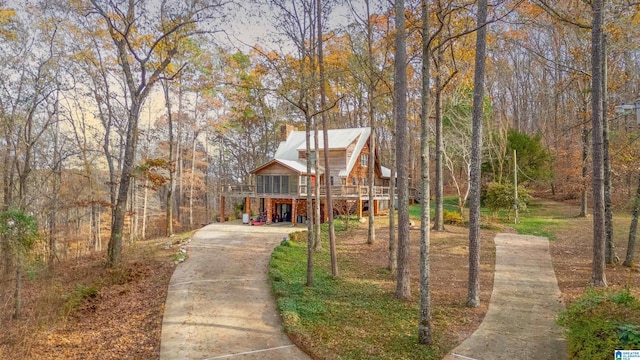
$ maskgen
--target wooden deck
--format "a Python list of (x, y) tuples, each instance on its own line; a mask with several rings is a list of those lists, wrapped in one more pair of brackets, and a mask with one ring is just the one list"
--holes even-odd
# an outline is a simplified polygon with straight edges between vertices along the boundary
[[(295, 192), (283, 193), (258, 193), (255, 185), (223, 185), (221, 193), (225, 197), (280, 198), (294, 198), (305, 199), (307, 196), (308, 187), (305, 185), (298, 186)], [(356, 186), (344, 185), (331, 187), (331, 194), (334, 199), (358, 199), (367, 200), (371, 198), (375, 200), (390, 200), (389, 187), (377, 186), (373, 186), (373, 197), (369, 192), (369, 187), (357, 185)], [(320, 189), (320, 198), (326, 198), (326, 189), (323, 185)], [(315, 198), (315, 193), (312, 191), (311, 196)]]

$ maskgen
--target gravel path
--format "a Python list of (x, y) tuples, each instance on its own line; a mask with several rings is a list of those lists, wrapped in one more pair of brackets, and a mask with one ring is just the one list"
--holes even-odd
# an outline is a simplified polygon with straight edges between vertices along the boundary
[(562, 336), (562, 329), (554, 323), (558, 312), (564, 308), (551, 261), (548, 239), (543, 237), (528, 236), (511, 234), (499, 234), (495, 237), (496, 251), (496, 261), (493, 290), (488, 312), (479, 329), (448, 355), (444, 360), (477, 359), (487, 360), (512, 359), (524, 360), (529, 359), (567, 359), (566, 344)]
[(272, 251), (287, 234), (301, 229), (283, 225), (250, 226), (237, 223), (210, 224), (196, 233), (188, 247), (188, 259), (177, 267), (170, 281), (162, 327), (160, 360), (185, 359), (310, 359), (307, 355), (297, 348), (283, 332), (280, 319), (275, 307), (268, 280), (268, 263)]

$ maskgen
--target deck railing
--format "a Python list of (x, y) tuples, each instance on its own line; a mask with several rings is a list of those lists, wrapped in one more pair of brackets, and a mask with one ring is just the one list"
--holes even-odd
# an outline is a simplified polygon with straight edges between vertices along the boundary
[[(221, 191), (222, 194), (226, 196), (249, 197), (254, 197), (258, 196), (265, 197), (267, 196), (280, 197), (294, 196), (303, 197), (307, 196), (307, 185), (297, 185), (297, 192), (291, 191), (288, 193), (258, 193), (256, 185), (223, 185)], [(330, 187), (330, 190), (333, 198), (354, 198), (367, 199), (371, 197), (369, 193), (369, 187), (365, 185), (339, 185)], [(373, 199), (389, 199), (389, 187), (383, 186), (373, 186)], [(326, 197), (326, 187), (320, 186), (320, 198)], [(316, 196), (313, 192), (311, 196)]]

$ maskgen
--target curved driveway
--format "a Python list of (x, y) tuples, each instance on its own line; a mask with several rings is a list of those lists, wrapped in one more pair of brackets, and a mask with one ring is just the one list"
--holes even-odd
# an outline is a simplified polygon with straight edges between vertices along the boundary
[(493, 289), (488, 311), (481, 325), (472, 335), (445, 357), (445, 360), (509, 360), (514, 359), (525, 360), (567, 359), (566, 343), (563, 337), (562, 330), (555, 322), (556, 315), (564, 308), (552, 264), (548, 238), (532, 236), (500, 233), (495, 237), (496, 253), (496, 262)]
[(307, 355), (297, 348), (284, 333), (275, 306), (268, 280), (268, 264), (272, 250), (289, 233), (301, 229), (282, 225), (252, 226), (235, 223), (210, 224), (196, 233), (188, 246), (188, 259), (177, 267), (170, 281), (162, 327), (160, 359), (166, 360), (183, 359), (310, 359)]

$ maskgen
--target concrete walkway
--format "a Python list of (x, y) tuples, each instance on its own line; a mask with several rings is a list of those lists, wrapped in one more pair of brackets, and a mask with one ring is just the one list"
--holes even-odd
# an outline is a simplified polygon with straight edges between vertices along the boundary
[(211, 224), (198, 231), (189, 244), (188, 259), (177, 267), (170, 281), (162, 327), (160, 358), (164, 360), (183, 359), (310, 359), (307, 355), (298, 349), (283, 332), (279, 315), (276, 310), (268, 281), (268, 263), (273, 248), (290, 232), (302, 229), (279, 225), (252, 226), (236, 223)]
[(541, 237), (506, 234), (499, 234), (495, 237), (496, 251), (496, 261), (493, 290), (488, 311), (479, 329), (444, 358), (447, 360), (474, 359), (484, 360), (511, 359), (567, 359), (566, 347), (561, 328), (555, 324), (556, 315), (564, 308), (551, 261), (548, 239)]

